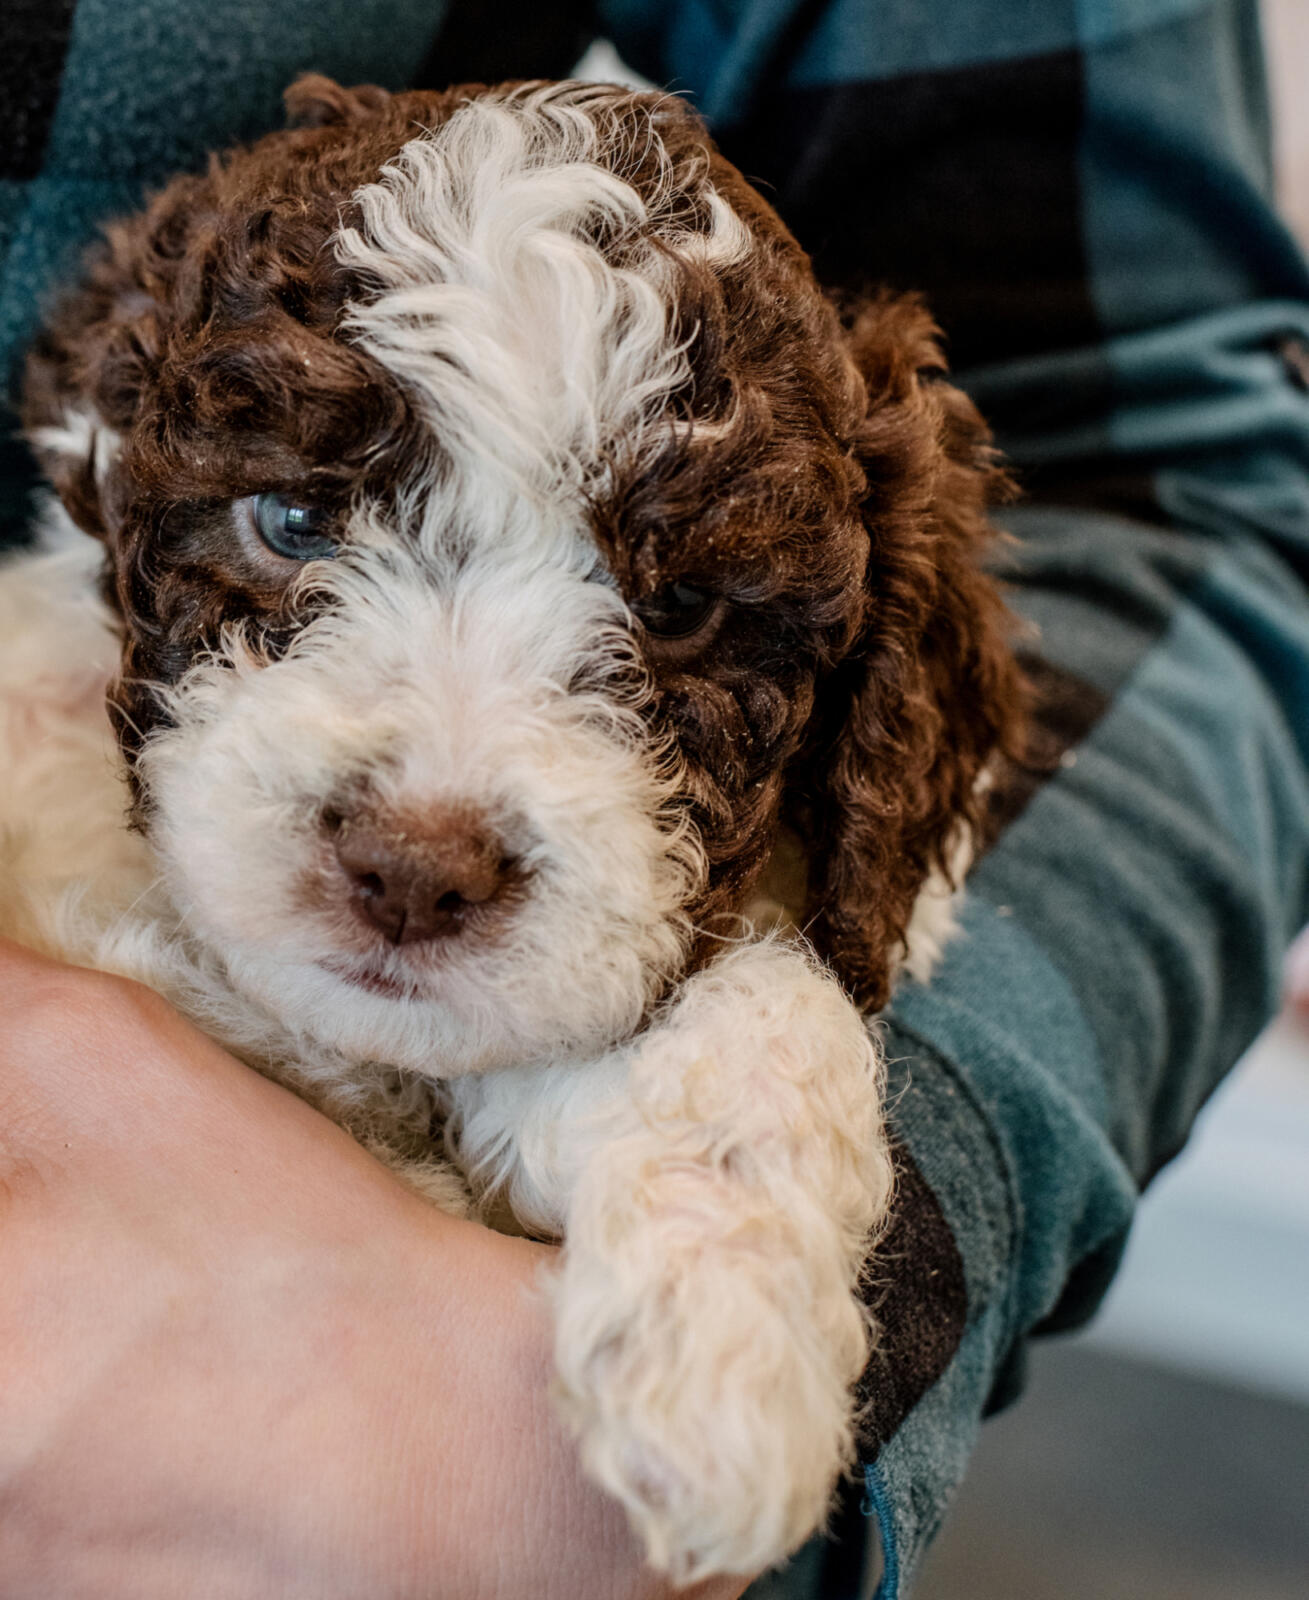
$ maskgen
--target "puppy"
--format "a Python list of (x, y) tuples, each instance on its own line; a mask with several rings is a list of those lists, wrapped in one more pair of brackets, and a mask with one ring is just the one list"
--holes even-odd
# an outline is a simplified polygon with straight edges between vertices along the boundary
[(37, 946), (151, 983), (233, 1051), (339, 1119), (440, 1205), (481, 1215), (506, 1204), (524, 1230), (566, 1242), (552, 1286), (559, 1391), (590, 1473), (625, 1505), (652, 1561), (682, 1581), (774, 1565), (821, 1525), (837, 1475), (855, 1458), (851, 1391), (871, 1352), (859, 1279), (892, 1195), (878, 1049), (864, 1016), (884, 1003), (898, 966), (931, 961), (978, 815), (987, 762), (1017, 738), (1020, 696), (997, 592), (977, 567), (1004, 479), (974, 408), (946, 381), (931, 321), (912, 299), (829, 304), (796, 242), (678, 100), (602, 86), (534, 84), (393, 95), (310, 77), (287, 94), (293, 126), (173, 182), (139, 215), (115, 224), (30, 358), (26, 425), (63, 506), (47, 511), (44, 551), (11, 563), (0, 585), (0, 926)]

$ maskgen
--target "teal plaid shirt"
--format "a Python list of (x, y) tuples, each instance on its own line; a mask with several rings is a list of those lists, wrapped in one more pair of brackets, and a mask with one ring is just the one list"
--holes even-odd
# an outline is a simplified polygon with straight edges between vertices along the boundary
[[(833, 1531), (751, 1595), (855, 1600), (880, 1531), (886, 1600), (903, 1595), (966, 1464), (983, 1413), (1016, 1393), (1027, 1338), (1088, 1317), (1113, 1273), (1141, 1186), (1181, 1145), (1197, 1109), (1273, 1008), (1280, 951), (1309, 910), (1309, 271), (1271, 207), (1268, 136), (1255, 0), (630, 0), (494, 7), (409, 0), (7, 0), (0, 53), (0, 361), (12, 366), (47, 294), (101, 219), (206, 151), (278, 124), (282, 86), (301, 69), (392, 86), (563, 73), (598, 29), (643, 73), (699, 104), (729, 157), (762, 184), (833, 284), (888, 283), (924, 291), (946, 330), (955, 364), (1019, 469), (1028, 499), (1004, 519), (1022, 542), (1006, 562), (1016, 608), (1039, 629), (1027, 649), (1040, 707), (1034, 761), (996, 796), (996, 840), (970, 880), (965, 928), (930, 987), (905, 986), (885, 1019), (901, 1177), (895, 1227), (880, 1256), (878, 1306), (886, 1354), (866, 1377), (865, 1481), (836, 1514)], [(6, 445), (0, 507), (17, 537), (30, 478), (21, 447)]]

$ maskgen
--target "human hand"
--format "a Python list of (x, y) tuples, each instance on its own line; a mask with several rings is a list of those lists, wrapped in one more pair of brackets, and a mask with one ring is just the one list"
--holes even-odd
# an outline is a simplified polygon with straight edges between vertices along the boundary
[[(425, 1205), (324, 1117), (226, 1055), (147, 990), (121, 980), (64, 967), (0, 941), (0, 1589), (6, 1600), (177, 1600), (336, 1600), (650, 1597), (670, 1591), (641, 1561), (620, 1509), (584, 1480), (549, 1400), (551, 1326), (533, 1283), (549, 1251), (446, 1216)], [(728, 1600), (745, 1586), (735, 1579), (689, 1590), (700, 1600)]]

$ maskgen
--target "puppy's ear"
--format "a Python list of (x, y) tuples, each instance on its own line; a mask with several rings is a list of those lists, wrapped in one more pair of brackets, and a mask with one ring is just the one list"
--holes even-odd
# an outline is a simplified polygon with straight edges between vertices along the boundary
[(387, 91), (375, 85), (363, 85), (348, 89), (322, 74), (310, 73), (300, 77), (286, 89), (283, 96), (289, 128), (308, 128), (347, 123), (361, 119), (380, 109), (390, 98)]
[(976, 828), (983, 801), (978, 779), (992, 753), (1017, 750), (1022, 722), (1023, 690), (1007, 644), (1008, 612), (979, 564), (992, 535), (987, 510), (1011, 492), (982, 420), (966, 396), (948, 383), (936, 328), (914, 299), (881, 297), (848, 321), (850, 349), (867, 389), (868, 410), (856, 444), (868, 484), (862, 509), (869, 540), (862, 627), (852, 648), (821, 693), (820, 714), (804, 764), (812, 855), (807, 930), (861, 1004), (883, 1006), (918, 891), (934, 868), (948, 874), (962, 828)]
[[(22, 421), (35, 454), (73, 521), (93, 537), (108, 538), (121, 513), (116, 487), (121, 443), (136, 417), (144, 372), (156, 358), (159, 335), (156, 303), (144, 284), (135, 237), (141, 226), (138, 218), (111, 225), (87, 262), (82, 284), (57, 303), (27, 356)], [(168, 249), (167, 236), (161, 236), (160, 249)]]

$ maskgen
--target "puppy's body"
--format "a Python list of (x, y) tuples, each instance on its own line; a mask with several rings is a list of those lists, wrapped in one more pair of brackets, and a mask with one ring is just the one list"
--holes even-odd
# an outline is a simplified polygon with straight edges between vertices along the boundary
[[(653, 1559), (684, 1578), (771, 1565), (813, 1531), (853, 1446), (849, 1393), (869, 1350), (857, 1280), (891, 1192), (876, 1047), (850, 998), (880, 1004), (912, 926), (940, 923), (941, 877), (968, 831), (983, 763), (1013, 733), (1016, 697), (994, 594), (975, 568), (997, 475), (972, 408), (941, 382), (929, 324), (915, 306), (878, 301), (843, 328), (784, 229), (675, 102), (576, 84), (390, 97), (316, 82), (297, 91), (303, 129), (276, 136), (164, 191), (145, 216), (122, 225), (33, 358), (30, 428), (69, 513), (110, 552), (104, 600), (92, 595), (91, 541), (12, 565), (0, 586), (6, 775), (0, 786), (0, 926), (39, 945), (150, 982), (242, 1056), (306, 1093), (452, 1210), (507, 1200), (525, 1228), (567, 1241), (553, 1291), (561, 1388), (591, 1471), (627, 1505)], [(749, 936), (741, 915), (786, 827), (807, 843), (797, 913), (825, 959), (795, 936)], [(118, 741), (96, 709), (107, 684)]]

